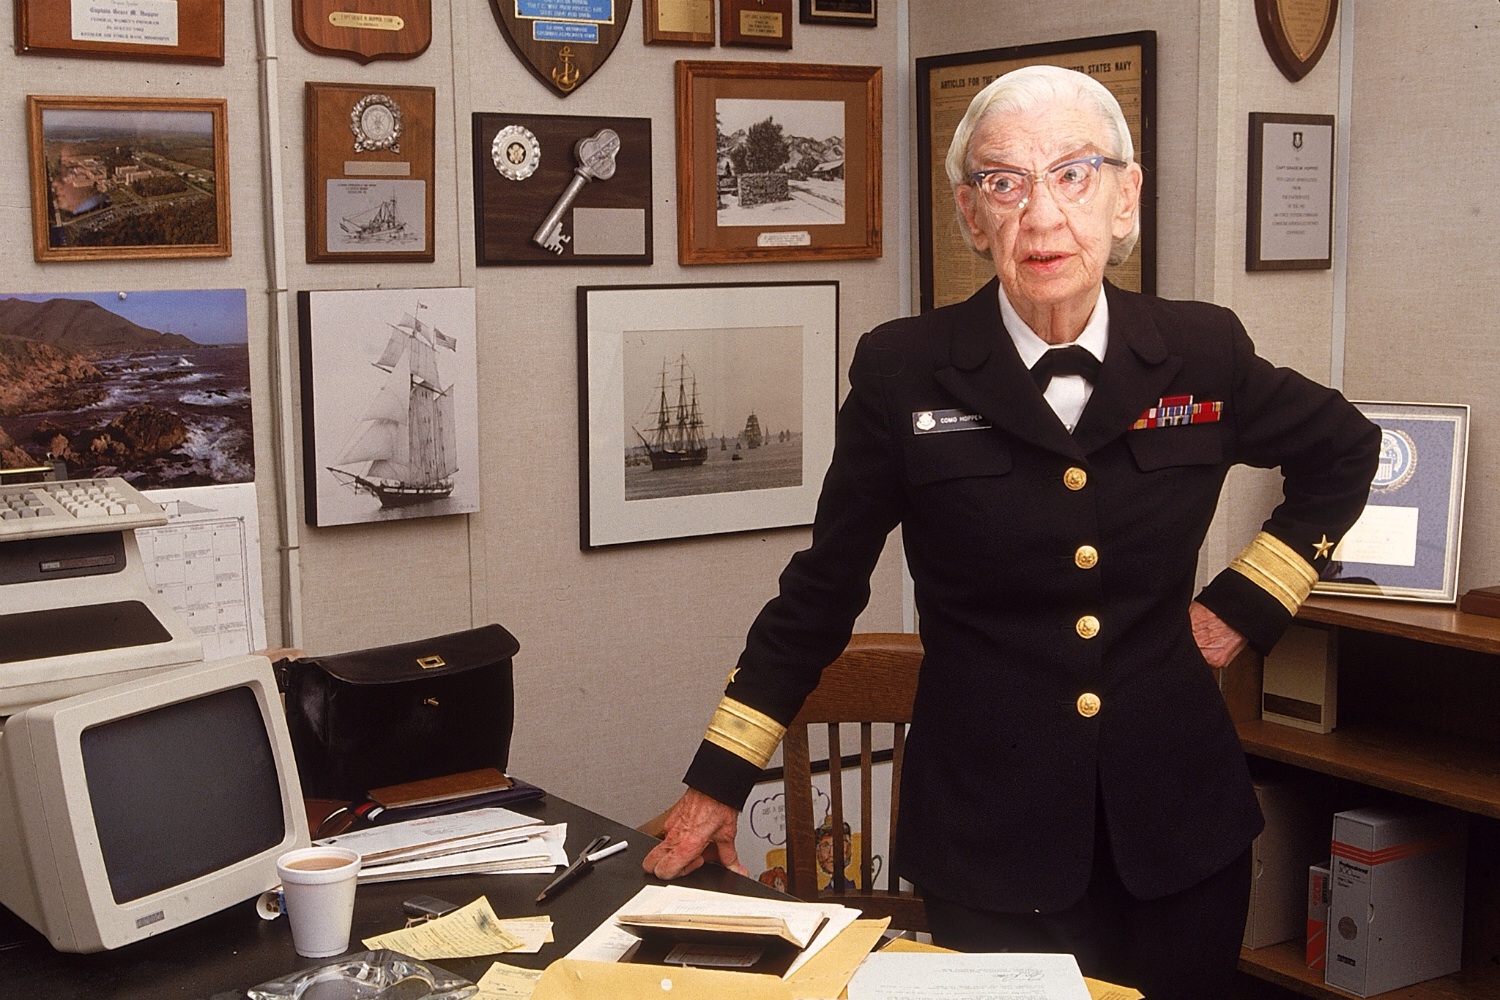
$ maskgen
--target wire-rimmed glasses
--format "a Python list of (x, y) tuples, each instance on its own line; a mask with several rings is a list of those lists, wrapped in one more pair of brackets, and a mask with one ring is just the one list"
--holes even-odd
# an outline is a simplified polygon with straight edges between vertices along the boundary
[(1127, 166), (1126, 161), (1100, 154), (1069, 158), (1054, 164), (1039, 173), (1006, 166), (971, 171), (970, 180), (985, 196), (992, 210), (1001, 214), (1017, 211), (1028, 203), (1032, 193), (1034, 180), (1044, 178), (1056, 201), (1064, 205), (1085, 205), (1098, 190), (1100, 169), (1103, 164), (1119, 167)]

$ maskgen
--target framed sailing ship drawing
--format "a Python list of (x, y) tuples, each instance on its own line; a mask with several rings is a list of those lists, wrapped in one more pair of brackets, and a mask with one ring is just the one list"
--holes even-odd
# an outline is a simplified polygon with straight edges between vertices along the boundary
[(580, 351), (580, 544), (585, 549), (626, 543), (810, 524), (832, 450), (837, 399), (838, 283), (826, 281), (808, 282), (580, 287), (577, 292)]
[(479, 509), (479, 493), (475, 295), (471, 287), (299, 292), (306, 522), (319, 527), (475, 512)]
[(306, 83), (307, 163), (306, 251), (308, 263), (427, 262), (434, 261), (434, 146), (435, 88), (429, 87)]

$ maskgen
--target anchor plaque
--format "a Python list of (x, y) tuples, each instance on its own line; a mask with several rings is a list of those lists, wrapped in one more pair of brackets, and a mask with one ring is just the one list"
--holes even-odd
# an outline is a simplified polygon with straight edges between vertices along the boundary
[(308, 50), (321, 55), (350, 58), (362, 64), (382, 59), (410, 59), (422, 54), (431, 44), (431, 0), (293, 0), (293, 28), (298, 41)]
[(492, 11), (511, 48), (541, 82), (560, 96), (566, 97), (590, 77), (611, 55), (623, 32), (633, 0), (490, 0)]

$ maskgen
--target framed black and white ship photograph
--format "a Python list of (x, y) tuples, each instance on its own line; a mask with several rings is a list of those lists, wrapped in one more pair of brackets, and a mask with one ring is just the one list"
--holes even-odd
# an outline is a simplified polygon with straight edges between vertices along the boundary
[(818, 490), (831, 455), (837, 398), (837, 282), (580, 287), (578, 294), (580, 349), (581, 546), (585, 549), (622, 543), (809, 524), (812, 519)]
[(317, 527), (476, 512), (479, 501), (475, 295), (469, 287), (302, 292), (298, 296), (304, 436), (304, 486), (307, 522)]

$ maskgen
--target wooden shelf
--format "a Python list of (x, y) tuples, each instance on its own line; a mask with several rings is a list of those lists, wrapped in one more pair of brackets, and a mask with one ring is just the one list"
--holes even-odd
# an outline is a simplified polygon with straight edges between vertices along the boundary
[(1398, 636), (1424, 642), (1492, 654), (1500, 654), (1500, 618), (1465, 613), (1446, 605), (1378, 601), (1349, 597), (1343, 598), (1314, 596), (1303, 604), (1296, 616), (1302, 620), (1352, 628), (1371, 633)]
[[(1356, 996), (1341, 989), (1323, 984), (1323, 970), (1309, 970), (1304, 963), (1304, 950), (1301, 942), (1293, 941), (1258, 949), (1241, 949), (1239, 965), (1241, 971), (1307, 997), (1322, 998), (1346, 998)], [(1453, 975), (1378, 994), (1381, 1000), (1500, 1000), (1500, 967), (1463, 970)]]
[(1341, 727), (1324, 736), (1272, 722), (1256, 720), (1240, 722), (1237, 727), (1244, 749), (1252, 754), (1493, 818), (1500, 818), (1500, 755), (1455, 738), (1361, 726)]

